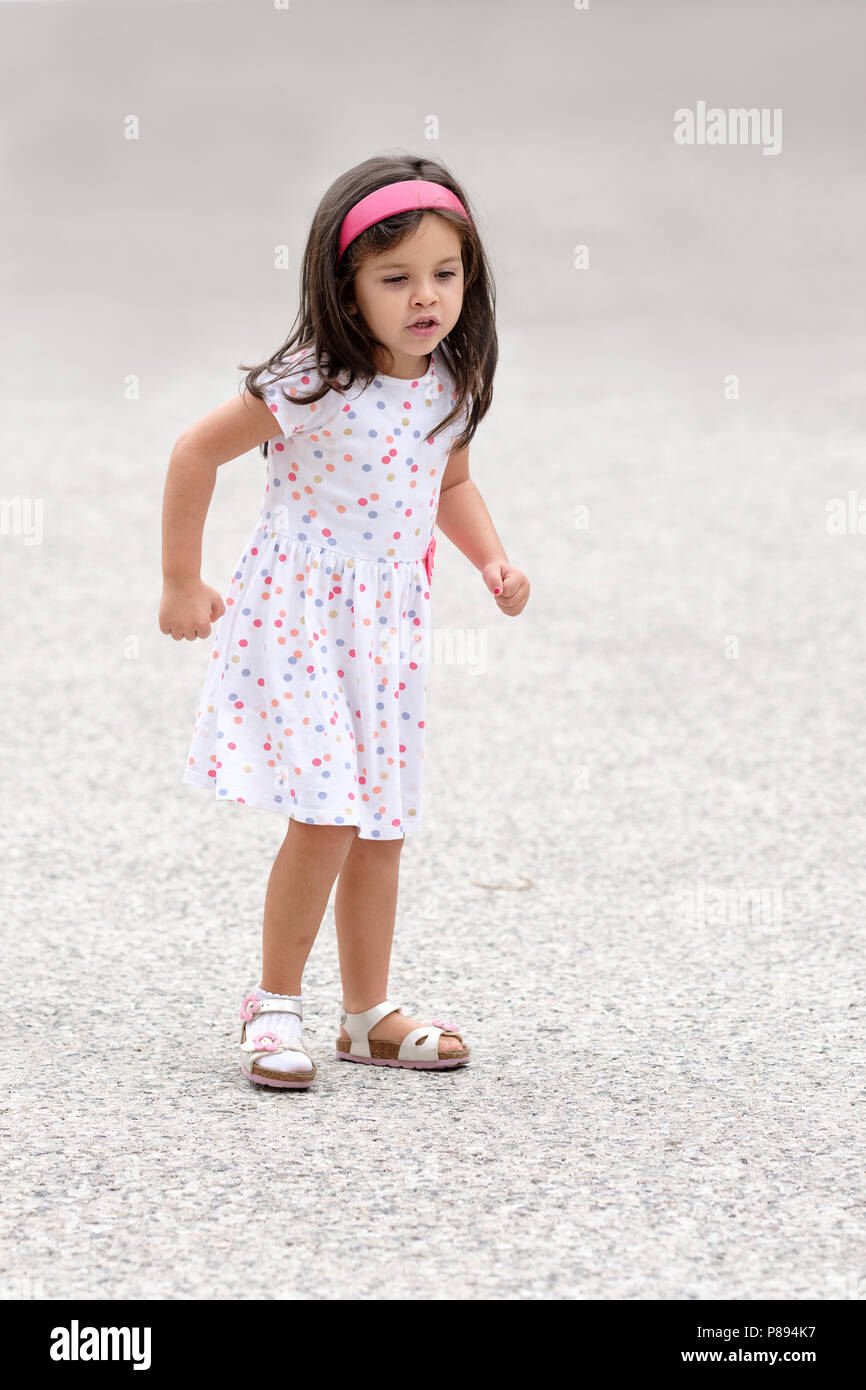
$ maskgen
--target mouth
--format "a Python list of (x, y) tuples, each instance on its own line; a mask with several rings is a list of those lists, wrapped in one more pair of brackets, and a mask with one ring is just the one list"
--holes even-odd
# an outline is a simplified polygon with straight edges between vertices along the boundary
[(422, 336), (432, 334), (439, 325), (439, 320), (435, 315), (421, 317), (412, 322), (408, 327), (408, 331), (410, 331), (416, 336)]

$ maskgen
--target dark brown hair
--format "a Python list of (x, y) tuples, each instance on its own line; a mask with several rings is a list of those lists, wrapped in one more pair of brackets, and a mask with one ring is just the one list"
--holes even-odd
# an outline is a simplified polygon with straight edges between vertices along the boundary
[[(464, 275), (464, 293), (459, 320), (435, 349), (453, 378), (457, 397), (454, 407), (430, 435), (450, 427), (466, 406), (468, 421), (453, 447), (467, 446), (492, 402), (492, 383), (499, 353), (495, 322), (495, 288), (467, 195), (441, 162), (433, 159), (400, 154), (371, 157), (342, 174), (324, 194), (314, 215), (303, 256), (300, 277), (300, 307), (288, 339), (266, 362), (252, 368), (238, 364), (247, 374), (240, 386), (262, 400), (265, 395), (256, 377), (288, 368), (283, 377), (298, 369), (285, 360), (290, 353), (308, 349), (312, 354), (323, 385), (305, 395), (294, 394), (292, 400), (301, 404), (315, 402), (330, 390), (347, 391), (358, 378), (366, 387), (375, 377), (374, 347), (385, 348), (369, 331), (360, 314), (347, 312), (354, 304), (354, 275), (367, 257), (391, 250), (416, 229), (425, 215), (435, 215), (449, 222), (460, 236)], [(339, 233), (344, 217), (356, 202), (386, 184), (412, 177), (445, 185), (460, 199), (472, 219), (469, 224), (459, 213), (443, 209), (418, 209), (397, 214), (372, 225), (351, 242), (338, 262)]]

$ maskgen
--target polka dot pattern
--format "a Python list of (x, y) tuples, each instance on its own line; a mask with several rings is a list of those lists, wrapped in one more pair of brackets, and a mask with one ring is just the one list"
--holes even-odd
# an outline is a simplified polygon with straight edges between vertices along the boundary
[(265, 490), (259, 519), (236, 566), (225, 597), (226, 611), (214, 626), (212, 647), (183, 779), (188, 784), (211, 789), (217, 801), (237, 801), (312, 824), (356, 825), (362, 838), (395, 839), (420, 828), (435, 513), (448, 453), (464, 419), (432, 441), (428, 436), (457, 400), (453, 380), (434, 350), (425, 376), (414, 381), (382, 376), (345, 394), (332, 391), (308, 406), (292, 399), (320, 383), (314, 364), (302, 352), (292, 355), (290, 379), (265, 378), (266, 397), (283, 433), (269, 441)]

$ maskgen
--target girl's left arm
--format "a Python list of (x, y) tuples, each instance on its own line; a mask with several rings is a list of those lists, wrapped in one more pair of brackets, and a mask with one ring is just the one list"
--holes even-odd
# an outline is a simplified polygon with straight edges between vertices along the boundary
[(529, 580), (523, 572), (509, 562), (480, 492), (469, 474), (469, 446), (461, 450), (451, 452), (441, 484), (436, 522), (440, 529), (480, 572), (486, 586), (494, 596), (501, 611), (511, 616), (519, 615), (528, 600), (530, 589)]

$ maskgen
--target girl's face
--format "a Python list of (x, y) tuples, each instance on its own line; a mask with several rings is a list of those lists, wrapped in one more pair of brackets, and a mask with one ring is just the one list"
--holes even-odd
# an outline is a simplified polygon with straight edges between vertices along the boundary
[[(435, 215), (424, 216), (416, 231), (390, 250), (367, 258), (356, 273), (354, 287), (357, 306), (370, 332), (385, 345), (392, 358), (376, 362), (376, 368), (386, 374), (410, 379), (426, 373), (428, 353), (446, 336), (457, 322), (462, 308), (464, 280), (460, 237), (453, 227)], [(438, 320), (429, 334), (422, 335), (412, 332), (409, 325), (424, 315)]]

